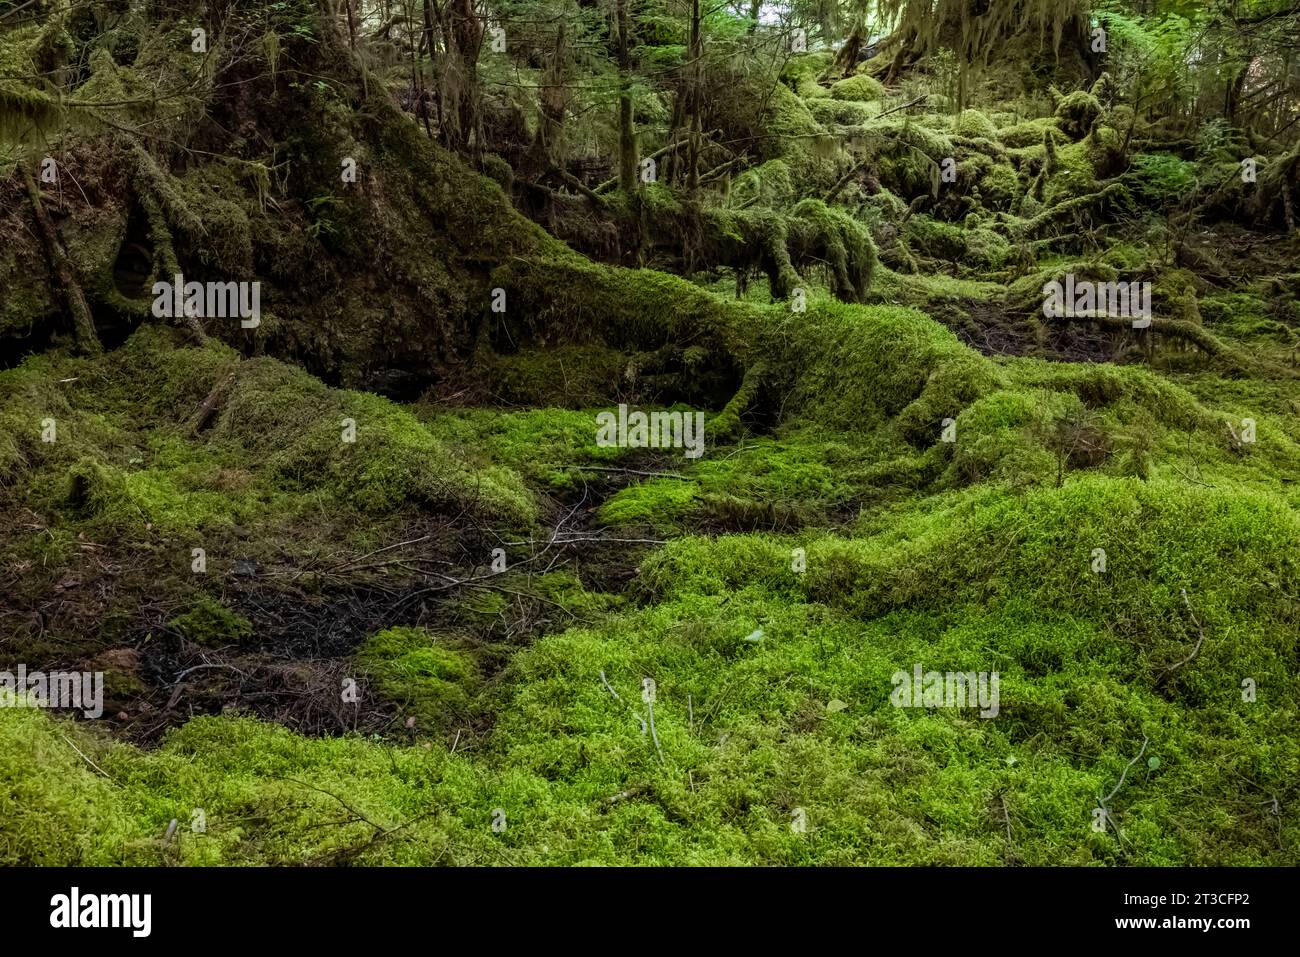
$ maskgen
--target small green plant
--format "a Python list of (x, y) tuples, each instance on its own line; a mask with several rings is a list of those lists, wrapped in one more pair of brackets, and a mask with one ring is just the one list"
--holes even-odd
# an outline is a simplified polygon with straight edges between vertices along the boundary
[(328, 194), (310, 198), (306, 204), (313, 220), (308, 230), (313, 237), (329, 236), (335, 234), (336, 228), (329, 214), (340, 204), (338, 198)]

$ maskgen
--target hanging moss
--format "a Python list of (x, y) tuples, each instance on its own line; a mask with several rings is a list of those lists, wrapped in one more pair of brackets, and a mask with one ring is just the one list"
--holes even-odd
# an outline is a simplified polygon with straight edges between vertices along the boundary
[(56, 97), (46, 92), (22, 85), (13, 80), (0, 80), (0, 143), (21, 143), (38, 140), (56, 127), (63, 117), (63, 107)]

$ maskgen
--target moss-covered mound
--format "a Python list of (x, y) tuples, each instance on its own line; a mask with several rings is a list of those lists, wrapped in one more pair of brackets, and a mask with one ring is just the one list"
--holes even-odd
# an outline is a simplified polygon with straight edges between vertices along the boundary
[[(971, 34), (907, 16), (889, 42), (771, 53), (772, 34), (720, 10), (705, 17), (703, 46), (674, 11), (638, 12), (627, 62), (600, 56), (614, 36), (603, 17), (530, 18), (501, 51), (456, 59), (459, 29), (366, 20), (354, 39), (338, 6), (294, 0), (233, 11), (212, 29), (212, 57), (190, 57), (189, 10), (42, 4), (0, 44), (0, 512), (0, 639), (14, 662), (105, 675), (98, 717), (58, 707), (0, 707), (0, 864), (1295, 865), (1299, 846), (1300, 390), (1299, 149), (1232, 122), (1184, 123), (1219, 94), (1158, 115), (1181, 94), (1163, 71), (1132, 70), (1085, 85), (1078, 9), (1060, 18), (1068, 49), (1052, 52), (999, 8)], [(154, 315), (152, 286), (175, 278), (260, 285), (261, 319)], [(1149, 317), (1097, 307), (1097, 290), (1120, 287), (1149, 292)], [(1155, 55), (1136, 24), (1110, 20), (1120, 58)], [(969, 36), (1008, 43), (1004, 69), (970, 59)], [(1052, 311), (1053, 283), (1090, 294)]]

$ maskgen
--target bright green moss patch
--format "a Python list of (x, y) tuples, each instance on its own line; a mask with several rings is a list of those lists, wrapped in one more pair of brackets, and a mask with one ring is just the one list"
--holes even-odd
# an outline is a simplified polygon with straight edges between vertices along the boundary
[(607, 500), (600, 517), (609, 524), (642, 524), (662, 529), (722, 527), (729, 530), (780, 529), (835, 525), (856, 516), (859, 505), (884, 498), (893, 486), (914, 487), (923, 481), (901, 473), (898, 456), (906, 454), (907, 446), (885, 430), (849, 443), (836, 433), (809, 429), (784, 431), (779, 437), (748, 437), (739, 448), (715, 458), (706, 457), (688, 467), (689, 481), (657, 479), (626, 487)]
[(368, 512), (382, 512), (410, 503), (438, 509), (472, 506), (515, 523), (531, 519), (534, 505), (512, 474), (493, 466), (476, 473), (447, 456), (441, 445), (410, 413), (377, 396), (365, 393), (332, 393), (310, 376), (271, 360), (249, 360), (237, 376), (230, 399), (215, 426), (216, 436), (236, 443), (250, 455), (265, 459), (272, 475), (292, 489), (328, 488), (339, 501)]
[(418, 728), (429, 729), (445, 726), (453, 720), (466, 718), (478, 679), (473, 664), (465, 653), (455, 650), (424, 629), (407, 627), (394, 627), (378, 633), (366, 641), (357, 652), (357, 663), (378, 693), (398, 706), (404, 716), (415, 717)]
[(1012, 148), (1026, 148), (1042, 144), (1045, 131), (1055, 139), (1059, 137), (1061, 142), (1066, 142), (1066, 137), (1057, 127), (1054, 119), (1049, 117), (1026, 121), (1000, 129), (997, 134), (999, 140), (1005, 145)]
[(670, 531), (687, 514), (697, 498), (699, 487), (696, 482), (668, 479), (655, 479), (630, 486), (616, 493), (602, 506), (600, 516), (603, 523), (610, 525), (647, 525), (657, 530)]
[[(340, 506), (365, 513), (385, 512), (410, 505), (437, 510), (470, 508), (505, 524), (526, 525), (535, 516), (535, 502), (512, 470), (487, 462), (477, 471), (453, 456), (407, 411), (376, 395), (331, 390), (309, 375), (270, 358), (241, 361), (232, 350), (212, 340), (198, 348), (177, 346), (168, 330), (145, 325), (119, 350), (95, 360), (33, 360), (3, 374), (14, 384), (0, 400), (0, 414), (11, 428), (0, 442), (0, 464), (13, 480), (23, 475), (42, 506), (68, 510), (103, 527), (188, 534), (296, 509), (306, 497), (324, 493)], [(216, 398), (211, 417), (202, 423), (195, 416), (209, 395)], [(149, 429), (151, 415), (164, 417), (168, 430)]]
[(582, 465), (612, 466), (629, 452), (628, 448), (596, 445), (598, 413), (607, 409), (575, 410), (545, 409), (522, 412), (504, 412), (481, 410), (458, 412), (423, 412), (429, 431), (468, 460), (484, 459), (509, 468), (533, 483), (558, 490), (580, 488), (584, 477)]
[(583, 407), (610, 397), (612, 386), (620, 380), (627, 358), (616, 350), (594, 346), (561, 346), (551, 349), (529, 350), (510, 356), (493, 356), (479, 375), (492, 383), (492, 398), (505, 403), (558, 407)]
[(1265, 299), (1252, 292), (1225, 292), (1201, 298), (1198, 303), (1200, 315), (1217, 333), (1248, 341), (1273, 343), (1293, 347), (1298, 339), (1290, 318), (1290, 310), (1271, 307)]
[(861, 433), (875, 428), (885, 420), (896, 417), (903, 434), (918, 441), (930, 434), (937, 437), (942, 418), (956, 414), (966, 403), (999, 385), (1000, 373), (989, 363), (961, 344), (952, 333), (913, 309), (878, 306), (852, 309), (824, 302), (796, 319), (800, 331), (795, 350), (800, 369), (786, 407), (788, 415), (797, 412), (828, 426)]
[(85, 744), (89, 735), (75, 734), (74, 728), (42, 711), (7, 707), (0, 710), (0, 777), (6, 784), (0, 791), (0, 860), (7, 866), (104, 866), (116, 863), (145, 863), (156, 857), (147, 851), (147, 833), (113, 782), (96, 773), (68, 742), (69, 735)]
[(1076, 398), (1071, 404), (1066, 396), (1042, 391), (1022, 392), (1004, 391), (979, 399), (955, 418), (955, 438), (949, 472), (953, 481), (966, 484), (999, 478), (1013, 484), (1041, 482), (1051, 476), (1054, 464), (1064, 470), (1067, 451), (1063, 449), (1057, 462), (1048, 447), (1057, 423), (1082, 407)]
[(883, 99), (885, 92), (883, 85), (877, 80), (871, 76), (859, 74), (836, 82), (831, 86), (830, 93), (833, 98), (840, 100), (864, 102)]
[(817, 120), (826, 125), (835, 125), (850, 126), (864, 124), (880, 111), (871, 103), (864, 103), (853, 99), (833, 98), (823, 99), (812, 99), (807, 102), (808, 109)]

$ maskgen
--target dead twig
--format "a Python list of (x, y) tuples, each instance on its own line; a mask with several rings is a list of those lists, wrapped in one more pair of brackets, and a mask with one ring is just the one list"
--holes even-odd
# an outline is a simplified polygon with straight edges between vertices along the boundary
[(114, 779), (110, 776), (74, 744), (67, 736), (60, 735), (69, 745), (90, 767), (103, 776), (111, 781)]
[(1157, 684), (1161, 683), (1172, 674), (1192, 661), (1198, 654), (1205, 640), (1205, 634), (1203, 628), (1192, 610), (1186, 589), (1182, 587), (1181, 592), (1184, 605), (1191, 620), (1198, 632), (1198, 639), (1192, 651), (1186, 657), (1165, 669), (1157, 678)]
[(1122, 787), (1128, 772), (1142, 757), (1149, 743), (1149, 739), (1145, 734), (1143, 742), (1137, 755), (1125, 766), (1115, 787), (1105, 798), (1097, 796), (1097, 807), (1103, 811), (1103, 825), (1108, 822), (1115, 831), (1117, 837), (1122, 843), (1123, 837), (1108, 807), (1108, 803)]
[(621, 703), (622, 699), (609, 683), (603, 670), (601, 670), (600, 675), (601, 680), (606, 688), (615, 699)]
[(613, 467), (601, 467), (586, 465), (567, 465), (563, 468), (575, 469), (582, 471), (590, 471), (628, 474), (655, 477), (664, 477), (685, 480), (689, 477), (675, 472), (650, 471)]

